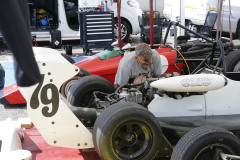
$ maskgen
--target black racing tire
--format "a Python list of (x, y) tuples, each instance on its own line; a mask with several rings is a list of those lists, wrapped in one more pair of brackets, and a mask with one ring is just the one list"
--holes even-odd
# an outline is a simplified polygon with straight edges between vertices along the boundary
[(88, 71), (85, 70), (80, 68), (80, 70), (79, 74), (74, 77), (71, 78), (65, 82), (63, 84), (60, 89), (60, 93), (66, 98), (67, 98), (68, 93), (73, 84), (82, 77), (86, 76), (91, 75)]
[(213, 44), (211, 43), (195, 43), (194, 42), (193, 47), (209, 48), (212, 48)]
[[(121, 19), (121, 27), (122, 29), (121, 34), (122, 38), (121, 38), (123, 42), (126, 42), (124, 43), (128, 42), (130, 34), (131, 34), (131, 28), (128, 22), (123, 19)], [(114, 21), (114, 26), (115, 36), (114, 36), (117, 40), (118, 34), (118, 22), (116, 18)]]
[(161, 144), (162, 138), (162, 133), (160, 125), (158, 121), (154, 115), (145, 108), (135, 103), (129, 102), (119, 102), (105, 109), (98, 117), (94, 125), (93, 132), (93, 140), (95, 148), (100, 157), (104, 160), (115, 160), (120, 159), (129, 160), (152, 160), (157, 154)]
[(61, 55), (69, 62), (72, 64), (76, 62), (71, 58), (71, 57), (67, 55), (62, 53)]
[(111, 93), (115, 92), (115, 88), (114, 87), (110, 82), (103, 78), (99, 76), (90, 75), (88, 76), (82, 77), (73, 84), (68, 93), (67, 98), (68, 102), (72, 105), (74, 106), (85, 107), (94, 107), (94, 98), (92, 93), (95, 91), (98, 91), (106, 93)]
[(240, 22), (238, 22), (237, 31), (237, 37), (236, 38), (240, 40)]
[(235, 50), (231, 52), (226, 56), (226, 62), (227, 72), (240, 72), (240, 50)]
[(220, 151), (226, 154), (235, 155), (240, 155), (240, 141), (236, 136), (232, 134), (228, 131), (222, 128), (214, 126), (203, 126), (194, 129), (190, 131), (182, 137), (174, 148), (173, 152), (171, 156), (171, 160), (213, 160), (217, 155), (220, 159), (219, 151)]

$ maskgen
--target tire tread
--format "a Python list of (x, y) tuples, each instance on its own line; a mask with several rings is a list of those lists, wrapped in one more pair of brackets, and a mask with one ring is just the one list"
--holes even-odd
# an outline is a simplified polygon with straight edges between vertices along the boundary
[(184, 160), (184, 155), (195, 142), (202, 137), (206, 136), (213, 133), (222, 133), (229, 134), (230, 132), (225, 129), (221, 128), (222, 127), (210, 126), (203, 126), (191, 130), (181, 138), (175, 147), (174, 146), (173, 152), (171, 156), (171, 160)]

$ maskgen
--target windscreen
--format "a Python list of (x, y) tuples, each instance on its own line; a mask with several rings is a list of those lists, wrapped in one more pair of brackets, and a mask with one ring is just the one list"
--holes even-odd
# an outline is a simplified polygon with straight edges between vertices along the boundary
[(112, 58), (120, 56), (124, 54), (124, 52), (123, 51), (119, 51), (119, 49), (115, 49), (113, 50), (105, 50), (101, 52), (96, 54), (97, 58), (98, 56), (100, 60), (103, 60)]

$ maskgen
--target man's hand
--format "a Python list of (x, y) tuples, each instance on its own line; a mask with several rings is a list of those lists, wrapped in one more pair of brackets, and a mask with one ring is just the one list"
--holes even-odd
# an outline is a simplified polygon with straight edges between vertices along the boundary
[(157, 78), (165, 77), (166, 78), (177, 76), (181, 75), (177, 72), (171, 72), (169, 73), (165, 73), (157, 76)]
[(177, 72), (173, 72), (173, 76), (178, 76), (181, 75)]
[(152, 76), (150, 74), (146, 75), (147, 74), (142, 74), (138, 76), (134, 79), (133, 85), (134, 84), (136, 84), (144, 82), (148, 79), (146, 78), (151, 78)]
[(171, 77), (177, 76), (181, 75), (177, 72), (170, 72), (172, 73), (167, 73), (166, 76), (166, 78)]

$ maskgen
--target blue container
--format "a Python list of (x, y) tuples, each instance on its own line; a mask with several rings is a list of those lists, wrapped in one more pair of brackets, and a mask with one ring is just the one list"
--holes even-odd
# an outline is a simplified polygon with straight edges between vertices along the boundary
[(37, 25), (36, 14), (36, 9), (33, 9), (32, 21), (32, 25), (35, 26)]
[(4, 88), (5, 80), (5, 71), (2, 65), (0, 63), (0, 89), (3, 89)]

